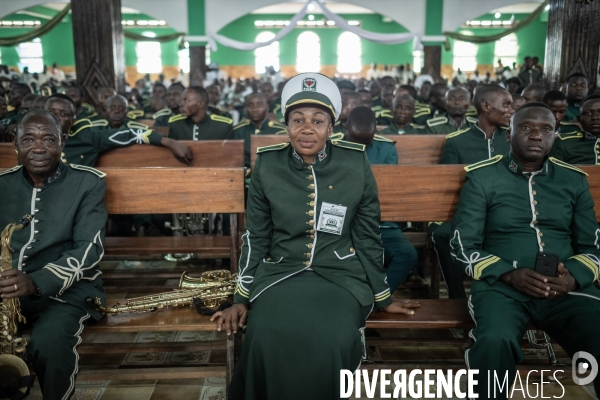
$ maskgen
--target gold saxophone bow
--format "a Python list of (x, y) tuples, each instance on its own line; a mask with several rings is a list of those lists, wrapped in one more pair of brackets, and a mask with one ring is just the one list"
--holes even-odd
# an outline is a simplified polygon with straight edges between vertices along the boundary
[(237, 280), (237, 275), (225, 270), (203, 272), (199, 278), (195, 278), (189, 277), (185, 271), (180, 280), (179, 289), (163, 293), (128, 299), (123, 304), (118, 303), (110, 307), (104, 307), (99, 298), (94, 299), (88, 298), (85, 300), (98, 311), (104, 314), (117, 315), (123, 313), (138, 313), (151, 312), (167, 308), (183, 306), (187, 306), (194, 307), (197, 300), (201, 300), (204, 306), (209, 307), (216, 307), (234, 293)]

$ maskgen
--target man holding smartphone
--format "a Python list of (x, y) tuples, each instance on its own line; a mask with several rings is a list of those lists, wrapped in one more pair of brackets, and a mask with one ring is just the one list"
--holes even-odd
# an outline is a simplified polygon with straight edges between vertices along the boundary
[[(488, 389), (493, 387), (495, 371), (501, 383), (508, 370), (508, 382), (499, 398), (506, 398), (515, 377), (515, 364), (523, 360), (520, 342), (530, 323), (545, 331), (571, 355), (584, 350), (600, 360), (600, 292), (594, 286), (600, 266), (600, 235), (586, 173), (571, 165), (547, 156), (554, 142), (555, 121), (551, 110), (543, 103), (533, 102), (522, 106), (513, 116), (505, 138), (510, 144), (510, 152), (466, 167), (466, 179), (452, 224), (451, 254), (473, 279), (469, 308), (477, 327), (469, 333), (474, 342), (465, 355), (467, 367), (479, 370), (477, 391), (480, 399), (488, 399)], [(595, 379), (596, 392), (600, 394), (600, 378)]]

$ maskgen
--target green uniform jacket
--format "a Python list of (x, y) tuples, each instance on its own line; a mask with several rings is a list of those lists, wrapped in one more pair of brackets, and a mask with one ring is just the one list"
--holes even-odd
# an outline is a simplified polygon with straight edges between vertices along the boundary
[[(371, 165), (382, 164), (398, 165), (398, 154), (394, 142), (380, 135), (375, 134), (372, 142), (368, 147), (367, 145), (365, 151), (368, 160)], [(331, 137), (331, 140), (346, 140), (345, 135), (343, 134), (339, 134)]]
[(145, 125), (133, 122), (126, 123), (129, 125), (136, 124), (140, 126), (135, 128), (124, 127), (119, 129), (111, 129), (107, 127), (104, 120), (92, 121), (85, 119), (76, 122), (70, 130), (62, 156), (63, 163), (73, 163), (93, 167), (99, 155), (104, 152), (117, 147), (123, 147), (135, 144), (151, 144), (161, 146), (161, 141), (164, 136), (150, 129), (140, 127)]
[(600, 298), (600, 293), (592, 284), (598, 277), (598, 269), (600, 265), (600, 251), (597, 244), (600, 232), (594, 210), (594, 205), (585, 172), (554, 158), (547, 159), (540, 171), (533, 173), (523, 173), (521, 167), (511, 155), (507, 154), (466, 167), (467, 175), (453, 221), (453, 236), (451, 240), (452, 254), (473, 279), (472, 292), (494, 289), (520, 301), (531, 300), (529, 296), (500, 281), (499, 276), (519, 268), (534, 269), (537, 252), (542, 251), (558, 254), (560, 260), (578, 282), (579, 288), (574, 294), (587, 295)]
[(490, 140), (486, 139), (486, 135), (477, 125), (473, 125), (469, 128), (460, 130), (446, 136), (446, 142), (444, 146), (440, 160), (440, 164), (472, 164), (499, 155), (504, 155), (508, 153), (510, 149), (510, 145), (506, 140), (506, 128), (497, 128)]
[(333, 133), (340, 133), (344, 134), (346, 133), (346, 129), (344, 127), (346, 120), (342, 121), (343, 120), (339, 120), (334, 124), (333, 129)]
[(28, 228), (15, 232), (12, 238), (13, 258), (13, 268), (21, 270), (28, 274), (39, 289), (42, 300), (53, 299), (71, 304), (83, 309), (96, 319), (102, 317), (99, 313), (87, 305), (85, 301), (86, 297), (106, 299), (101, 282), (101, 273), (98, 264), (103, 255), (104, 231), (107, 220), (107, 210), (104, 199), (106, 190), (104, 174), (91, 168), (75, 165), (68, 166), (61, 163), (56, 173), (47, 179), (42, 188), (35, 188), (27, 181), (24, 168), (19, 166), (0, 173), (0, 193), (3, 193), (3, 210), (0, 214), (0, 225), (3, 227), (12, 222), (18, 222), (26, 213), (35, 217)]
[[(363, 307), (374, 303), (378, 307), (384, 307), (392, 301), (382, 266), (383, 256), (379, 230), (380, 212), (376, 182), (364, 151), (364, 145), (337, 140), (327, 141), (325, 148), (317, 156), (317, 161), (312, 165), (305, 164), (288, 143), (260, 148), (249, 190), (247, 208), (247, 229), (243, 235), (238, 283), (234, 297), (234, 303), (248, 303), (255, 300), (263, 291), (283, 280), (310, 268), (328, 280), (348, 290)], [(341, 235), (316, 231), (323, 202), (347, 207)]]
[(250, 168), (251, 154), (251, 135), (268, 134), (286, 134), (287, 132), (286, 127), (280, 123), (266, 119), (257, 130), (250, 120), (244, 120), (233, 128), (233, 139), (244, 140), (245, 166)]
[(172, 116), (169, 120), (169, 138), (177, 140), (218, 140), (231, 139), (233, 135), (232, 119), (214, 114), (208, 115), (196, 125), (190, 118), (180, 114)]
[(79, 114), (77, 114), (76, 118), (77, 120), (84, 119), (88, 119), (93, 118), (97, 116), (95, 109), (92, 105), (85, 103), (84, 102), (81, 106), (81, 110)]
[(592, 134), (577, 131), (570, 133), (559, 133), (556, 137), (550, 156), (571, 164), (583, 164), (598, 165), (600, 153), (600, 140)]
[(170, 117), (174, 114), (172, 110), (169, 108), (165, 108), (161, 110), (160, 110), (154, 114), (153, 113), (154, 127), (164, 127), (168, 126), (168, 122)]
[(392, 120), (391, 124), (382, 130), (380, 134), (422, 134), (424, 129), (424, 125), (418, 125), (414, 123), (407, 124), (404, 128), (400, 128), (396, 125), (394, 121)]
[(464, 119), (461, 125), (457, 127), (457, 124), (454, 119), (450, 118), (445, 114), (438, 117), (427, 120), (425, 126), (423, 133), (428, 134), (442, 134), (447, 135), (457, 131), (466, 129), (466, 128), (470, 127), (469, 123), (466, 117)]
[(579, 132), (581, 129), (577, 121), (569, 122), (561, 121), (559, 128), (557, 133), (564, 134), (573, 134)]
[[(412, 121), (415, 125), (424, 126), (427, 120), (432, 119), (433, 113), (429, 106), (416, 107), (416, 109)], [(377, 125), (391, 125), (393, 122), (393, 114), (389, 109), (384, 109), (381, 111), (376, 113)]]
[(577, 117), (579, 116), (581, 103), (571, 100), (567, 100), (568, 106), (567, 112), (565, 116), (565, 120), (568, 121), (577, 121)]

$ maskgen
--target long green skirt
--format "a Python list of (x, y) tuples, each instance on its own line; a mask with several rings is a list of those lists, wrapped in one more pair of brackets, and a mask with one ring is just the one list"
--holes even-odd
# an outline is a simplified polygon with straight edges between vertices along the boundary
[(350, 292), (329, 281), (312, 271), (304, 271), (267, 289), (251, 304), (241, 357), (230, 386), (229, 400), (331, 400), (340, 398), (340, 369), (355, 371), (360, 366), (362, 347), (359, 329), (365, 326), (365, 321), (373, 306), (362, 307)]

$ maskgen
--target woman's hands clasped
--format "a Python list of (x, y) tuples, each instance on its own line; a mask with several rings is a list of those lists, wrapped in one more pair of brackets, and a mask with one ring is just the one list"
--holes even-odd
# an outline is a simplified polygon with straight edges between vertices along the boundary
[(415, 311), (413, 309), (420, 307), (420, 302), (413, 300), (393, 300), (390, 304), (381, 309), (386, 312), (391, 313), (397, 313), (401, 314), (414, 315)]
[(247, 315), (248, 307), (244, 304), (238, 303), (228, 308), (223, 311), (218, 311), (211, 317), (211, 321), (215, 321), (218, 317), (217, 326), (217, 330), (220, 331), (223, 326), (229, 336), (232, 332), (237, 334), (237, 329), (242, 327), (245, 323), (247, 319)]

